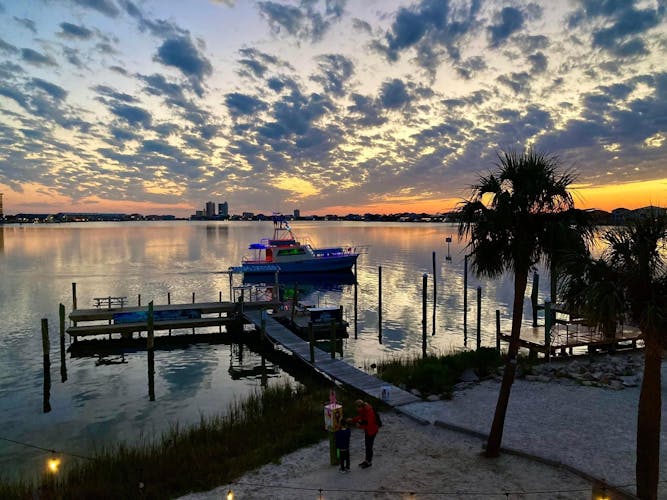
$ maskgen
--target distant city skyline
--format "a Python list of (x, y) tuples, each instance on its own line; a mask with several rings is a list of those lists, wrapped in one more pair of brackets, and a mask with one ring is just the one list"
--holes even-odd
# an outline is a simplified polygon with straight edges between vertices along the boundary
[(517, 0), (507, 4), (469, 0), (194, 0), (186, 2), (118, 0), (0, 1), (0, 143), (0, 183), (5, 213), (86, 212), (163, 213), (185, 217), (200, 209), (200, 200), (227, 200), (236, 212), (291, 212), (294, 206), (309, 214), (444, 212), (453, 210), (479, 176), (493, 168), (496, 152), (528, 146), (560, 156), (563, 166), (579, 172), (573, 191), (578, 207), (608, 210), (667, 204), (667, 6), (663, 0), (631, 0), (620, 2)]

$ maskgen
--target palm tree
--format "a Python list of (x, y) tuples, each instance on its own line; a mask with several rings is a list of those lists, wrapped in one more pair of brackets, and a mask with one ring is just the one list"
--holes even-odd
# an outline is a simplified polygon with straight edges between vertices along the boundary
[(641, 388), (637, 419), (636, 469), (637, 497), (644, 499), (656, 499), (658, 491), (661, 412), (661, 365), (662, 351), (667, 340), (667, 235), (667, 213), (652, 211), (646, 216), (621, 227), (607, 231), (603, 237), (609, 246), (598, 260), (585, 256), (571, 259), (567, 267), (568, 273), (561, 289), (568, 304), (579, 309), (584, 316), (601, 326), (607, 336), (612, 328), (614, 333), (617, 321), (628, 319), (639, 327), (645, 343), (644, 375)]
[(478, 184), (472, 186), (471, 198), (462, 202), (458, 209), (459, 223), (458, 233), (460, 238), (468, 236), (472, 269), (476, 274), (494, 278), (506, 271), (514, 273), (514, 292), (510, 341), (501, 387), (486, 450), (486, 456), (494, 457), (499, 455), (506, 412), (515, 375), (525, 292), (529, 273), (536, 264), (543, 259), (548, 263), (555, 252), (556, 233), (569, 227), (569, 235), (575, 231), (562, 221), (570, 220), (574, 210), (574, 201), (567, 187), (575, 180), (571, 172), (558, 173), (559, 161), (555, 156), (528, 150), (520, 153), (513, 151), (498, 153), (497, 172), (480, 177)]

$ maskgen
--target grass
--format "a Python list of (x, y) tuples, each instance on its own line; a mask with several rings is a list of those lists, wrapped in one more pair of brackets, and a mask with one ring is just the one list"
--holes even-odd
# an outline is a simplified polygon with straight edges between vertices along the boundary
[[(199, 425), (185, 429), (175, 426), (157, 442), (134, 445), (121, 445), (101, 451), (90, 460), (82, 462), (62, 471), (58, 477), (44, 476), (33, 484), (22, 481), (0, 483), (0, 498), (7, 499), (96, 499), (169, 498), (195, 491), (199, 491), (230, 483), (247, 471), (268, 463), (279, 461), (281, 456), (302, 447), (321, 441), (327, 435), (323, 429), (322, 406), (328, 399), (328, 388), (308, 389), (304, 386), (292, 387), (289, 383), (268, 388), (232, 405), (225, 416), (201, 419)], [(345, 408), (352, 408), (351, 396), (342, 397)]]
[(434, 394), (449, 399), (452, 395), (454, 385), (458, 382), (459, 378), (466, 369), (473, 369), (480, 378), (495, 374), (501, 363), (501, 357), (494, 348), (481, 348), (476, 351), (463, 351), (458, 353), (438, 356), (430, 355), (426, 357), (397, 358), (379, 363), (377, 367), (378, 376), (386, 381), (408, 390), (417, 389), (423, 396)]

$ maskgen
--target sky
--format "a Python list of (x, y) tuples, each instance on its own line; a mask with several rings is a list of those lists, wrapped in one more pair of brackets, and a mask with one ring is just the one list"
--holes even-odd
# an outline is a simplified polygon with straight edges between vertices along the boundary
[(302, 214), (445, 212), (455, 208), (478, 178), (495, 168), (498, 152), (530, 148), (558, 156), (564, 170), (572, 169), (578, 176), (572, 190), (578, 207), (606, 209), (667, 204), (667, 0), (506, 0), (0, 0), (0, 184), (5, 213), (108, 212), (189, 215), (209, 201), (229, 203), (230, 213), (302, 210)]

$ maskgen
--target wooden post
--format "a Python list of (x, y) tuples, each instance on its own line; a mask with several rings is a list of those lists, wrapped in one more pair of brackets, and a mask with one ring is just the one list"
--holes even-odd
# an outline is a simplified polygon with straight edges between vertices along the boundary
[(379, 266), (378, 269), (378, 330), (379, 342), (382, 343), (382, 266)]
[(496, 314), (496, 350), (500, 353), (501, 348), (500, 344), (501, 340), (500, 316), (500, 310), (497, 309), (495, 312)]
[(51, 411), (50, 398), (51, 381), (50, 370), (50, 348), (48, 328), (48, 319), (44, 317), (41, 321), (43, 355), (43, 412), (47, 413)]
[(336, 324), (335, 320), (332, 320), (330, 324), (330, 355), (331, 359), (335, 359), (335, 354), (336, 354), (335, 350), (336, 344)]
[(265, 311), (263, 308), (260, 312), (260, 338), (263, 344), (266, 339), (266, 328)]
[(354, 268), (354, 335), (356, 340), (358, 337), (358, 294), (357, 271), (357, 265), (355, 261)]
[(138, 298), (137, 301), (138, 307), (141, 307), (141, 294), (138, 294)]
[(551, 339), (550, 333), (552, 322), (551, 301), (547, 300), (544, 305), (544, 313), (545, 321), (544, 319), (545, 339), (545, 356), (547, 361), (551, 360), (550, 359), (550, 347)]
[[(167, 295), (167, 304), (170, 305), (171, 303), (170, 296), (170, 292), (168, 292)], [(172, 334), (172, 329), (169, 329), (168, 332), (168, 336), (171, 336)]]
[[(192, 303), (195, 304), (195, 292), (192, 292)], [(193, 326), (192, 330), (192, 334), (194, 337), (195, 333), (195, 329)]]
[(66, 382), (67, 380), (66, 356), (65, 351), (65, 306), (61, 303), (59, 306), (59, 316), (60, 338), (60, 346), (61, 376), (61, 382)]
[(291, 323), (294, 323), (295, 310), (298, 298), (298, 283), (295, 282), (293, 289), (292, 305), (291, 312)]
[[(222, 291), (219, 291), (219, 302), (222, 303)], [(219, 326), (219, 333), (222, 333), (222, 324), (220, 321)], [(222, 316), (222, 312), (219, 313), (219, 318), (223, 317)]]
[(432, 335), (434, 336), (436, 332), (436, 317), (437, 291), (436, 268), (436, 253), (437, 252), (433, 251), (432, 256), (433, 278), (433, 304), (432, 327)]
[(445, 259), (448, 261), (451, 261), (450, 249), (450, 245), (452, 241), (451, 235), (450, 237), (446, 237), (445, 242), (446, 240), (447, 246), (447, 255)]
[(280, 298), (279, 277), (279, 271), (275, 271), (274, 276), (274, 287), (272, 295), (272, 301), (275, 305), (280, 303)]
[(314, 347), (314, 338), (313, 325), (311, 321), (309, 321), (308, 324), (309, 349), (310, 361), (311, 365), (315, 363)]
[[(72, 309), (73, 311), (77, 309), (77, 299), (76, 284), (74, 281), (72, 284)], [(73, 325), (75, 326), (78, 324), (74, 320)]]
[(481, 286), (477, 286), (477, 331), (476, 329), (477, 336), (476, 341), (477, 339), (476, 346), (477, 350), (479, 350), (481, 346), (481, 295), (482, 291)]
[(148, 372), (149, 394), (149, 401), (155, 401), (154, 378), (154, 308), (153, 301), (150, 301), (148, 305), (147, 324), (147, 350)]
[(422, 354), (423, 358), (426, 358), (427, 352), (427, 292), (427, 273), (423, 273), (422, 294)]
[(464, 345), (468, 346), (467, 345), (467, 297), (468, 275), (468, 260), (469, 256), (467, 253), (464, 257), (464, 289), (463, 304), (464, 314), (463, 319), (464, 341)]
[(537, 300), (538, 302), (539, 282), (539, 274), (536, 272), (534, 272), (533, 277), (533, 281), (531, 293), (532, 316), (533, 318), (533, 328), (538, 326), (538, 307)]
[(231, 270), (229, 272), (229, 290), (230, 302), (233, 302), (233, 274)]

